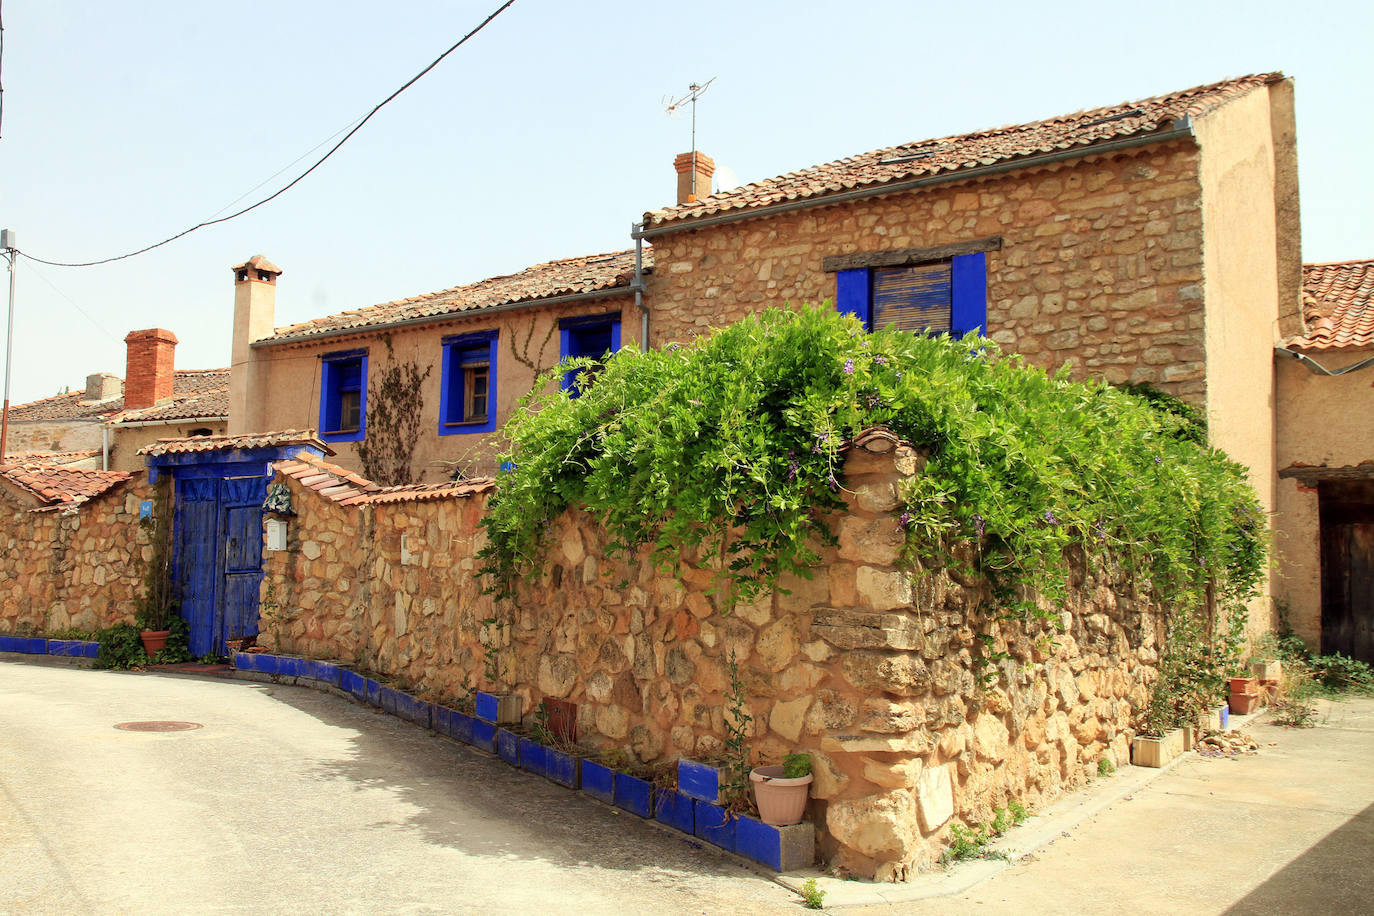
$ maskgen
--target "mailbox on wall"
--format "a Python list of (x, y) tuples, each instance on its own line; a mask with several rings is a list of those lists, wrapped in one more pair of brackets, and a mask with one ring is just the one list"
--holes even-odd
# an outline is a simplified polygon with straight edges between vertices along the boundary
[(285, 519), (275, 518), (267, 518), (265, 522), (266, 542), (265, 549), (269, 551), (281, 551), (286, 549), (287, 541), (287, 523)]

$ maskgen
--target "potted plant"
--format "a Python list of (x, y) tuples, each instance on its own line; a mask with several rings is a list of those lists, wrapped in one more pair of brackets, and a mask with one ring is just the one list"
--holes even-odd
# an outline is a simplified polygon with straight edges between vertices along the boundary
[(1175, 726), (1177, 715), (1172, 688), (1161, 678), (1152, 689), (1150, 699), (1141, 722), (1140, 734), (1132, 740), (1131, 752), (1132, 762), (1135, 766), (1154, 767), (1163, 767), (1184, 750), (1184, 732)]
[(1232, 677), (1228, 679), (1229, 695), (1229, 705), (1232, 712), (1241, 715), (1250, 714), (1259, 704), (1259, 679), (1255, 677)]
[(151, 661), (165, 647), (170, 633), (172, 620), (179, 616), (179, 598), (172, 578), (171, 561), (171, 514), (167, 507), (167, 492), (169, 484), (165, 480), (158, 482), (153, 513), (139, 523), (148, 532), (152, 556), (144, 563), (143, 578), (143, 593), (139, 601), (137, 623), (141, 631), (140, 636), (146, 654)]
[(804, 814), (809, 795), (809, 788), (813, 780), (810, 755), (801, 752), (785, 755), (783, 764), (779, 766), (766, 766), (754, 768), (750, 774), (755, 799), (762, 822), (774, 826), (786, 826), (800, 823)]

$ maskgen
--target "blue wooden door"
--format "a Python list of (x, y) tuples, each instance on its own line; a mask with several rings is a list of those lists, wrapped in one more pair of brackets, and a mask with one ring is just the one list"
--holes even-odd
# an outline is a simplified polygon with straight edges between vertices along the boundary
[(182, 599), (182, 614), (189, 624), (189, 650), (196, 656), (223, 652), (226, 639), (257, 634), (261, 566), (261, 505), (265, 495), (266, 479), (261, 475), (241, 477), (196, 476), (177, 479), (175, 520), (176, 572)]

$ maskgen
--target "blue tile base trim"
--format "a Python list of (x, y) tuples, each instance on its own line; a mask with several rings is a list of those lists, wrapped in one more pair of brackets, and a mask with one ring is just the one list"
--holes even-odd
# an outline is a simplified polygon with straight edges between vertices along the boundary
[(548, 748), (541, 744), (527, 737), (521, 736), (519, 740), (519, 766), (528, 771), (543, 776), (547, 776), (547, 770)]
[(553, 748), (545, 748), (545, 767), (544, 774), (546, 778), (555, 783), (575, 790), (580, 787), (582, 759), (569, 754), (564, 753)]
[(20, 637), (14, 636), (0, 636), (0, 652), (9, 652), (27, 654), (48, 654), (47, 640), (43, 638)]
[(47, 653), (54, 656), (92, 658), (98, 658), (99, 643), (95, 642), (75, 640), (61, 640), (49, 639), (47, 643)]
[(586, 759), (582, 764), (582, 781), (581, 790), (586, 794), (609, 804), (614, 802), (614, 784), (616, 772), (602, 764)]
[[(613, 803), (619, 807), (646, 819), (654, 815), (654, 786), (649, 782), (617, 771), (614, 775), (614, 794)], [(584, 784), (585, 786), (587, 764), (584, 762)]]
[(471, 742), (473, 746), (489, 752), (494, 752), (497, 729), (495, 724), (475, 717), (472, 721)]
[(720, 801), (721, 768), (684, 758), (678, 761), (678, 788), (680, 792), (692, 798), (714, 804)]
[(808, 867), (815, 863), (815, 831), (812, 824), (804, 822), (797, 825), (778, 827), (765, 824), (752, 817), (741, 815), (736, 819), (735, 852), (782, 873)]
[(513, 732), (505, 729), (496, 729), (496, 753), (513, 766), (519, 766), (519, 736)]
[(690, 835), (695, 833), (695, 825), (694, 800), (678, 791), (655, 789), (655, 820)]
[(724, 808), (699, 800), (695, 800), (695, 835), (700, 838), (728, 851), (734, 852), (736, 848), (736, 832), (737, 820)]

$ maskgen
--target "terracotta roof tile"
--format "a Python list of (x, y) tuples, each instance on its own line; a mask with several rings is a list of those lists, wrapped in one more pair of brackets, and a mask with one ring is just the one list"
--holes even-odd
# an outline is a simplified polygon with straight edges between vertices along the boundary
[(479, 478), (460, 482), (454, 481), (440, 483), (382, 487), (342, 467), (330, 463), (307, 452), (303, 452), (294, 458), (277, 462), (274, 467), (279, 473), (297, 480), (300, 484), (332, 502), (348, 506), (367, 504), (392, 503), (449, 499), (465, 497), (495, 489), (495, 481), (490, 478)]
[(130, 479), (132, 473), (90, 470), (32, 462), (6, 465), (0, 468), (0, 478), (31, 495), (41, 503), (35, 511), (47, 511), (71, 508), (102, 494)]
[[(440, 318), (514, 303), (531, 302), (554, 297), (622, 288), (628, 293), (634, 267), (634, 251), (628, 250), (548, 262), (530, 267), (516, 274), (491, 278), (441, 291), (388, 302), (282, 327), (258, 344), (273, 344), (307, 340), (327, 333), (386, 326), (405, 321)], [(652, 266), (652, 259), (647, 250), (644, 263), (647, 272)]]
[(675, 223), (735, 210), (761, 209), (790, 200), (819, 197), (832, 193), (971, 168), (1059, 150), (1081, 148), (1083, 155), (1091, 154), (1093, 145), (1159, 130), (1187, 116), (1198, 117), (1235, 98), (1285, 78), (1278, 72), (1234, 79), (1151, 98), (1057, 117), (1047, 120), (936, 139), (922, 140), (868, 152), (713, 194), (694, 202), (651, 211), (645, 215), (646, 227)]
[(1286, 346), (1305, 349), (1324, 350), (1374, 346), (1374, 259), (1304, 265), (1303, 302), (1306, 333), (1289, 341)]
[(101, 458), (101, 449), (93, 449), (62, 451), (39, 451), (23, 453), (12, 453), (8, 456), (7, 463), (18, 464), (30, 464), (34, 463), (55, 466), (64, 466)]
[[(124, 409), (124, 400), (122, 396), (101, 401), (87, 401), (83, 390), (76, 391), (10, 407), (10, 421), (84, 420), (107, 420)], [(227, 387), (229, 382), (229, 368), (204, 370), (177, 370), (174, 375), (173, 396), (188, 396)]]
[(225, 387), (202, 392), (173, 396), (172, 400), (139, 410), (123, 411), (107, 422), (116, 423), (171, 422), (181, 420), (225, 420), (228, 416), (229, 388)]
[(300, 444), (314, 445), (329, 454), (334, 454), (327, 444), (318, 439), (314, 430), (286, 430), (260, 434), (207, 436), (184, 438), (165, 438), (138, 450), (137, 454), (148, 456), (193, 453), (238, 448), (256, 448)]

